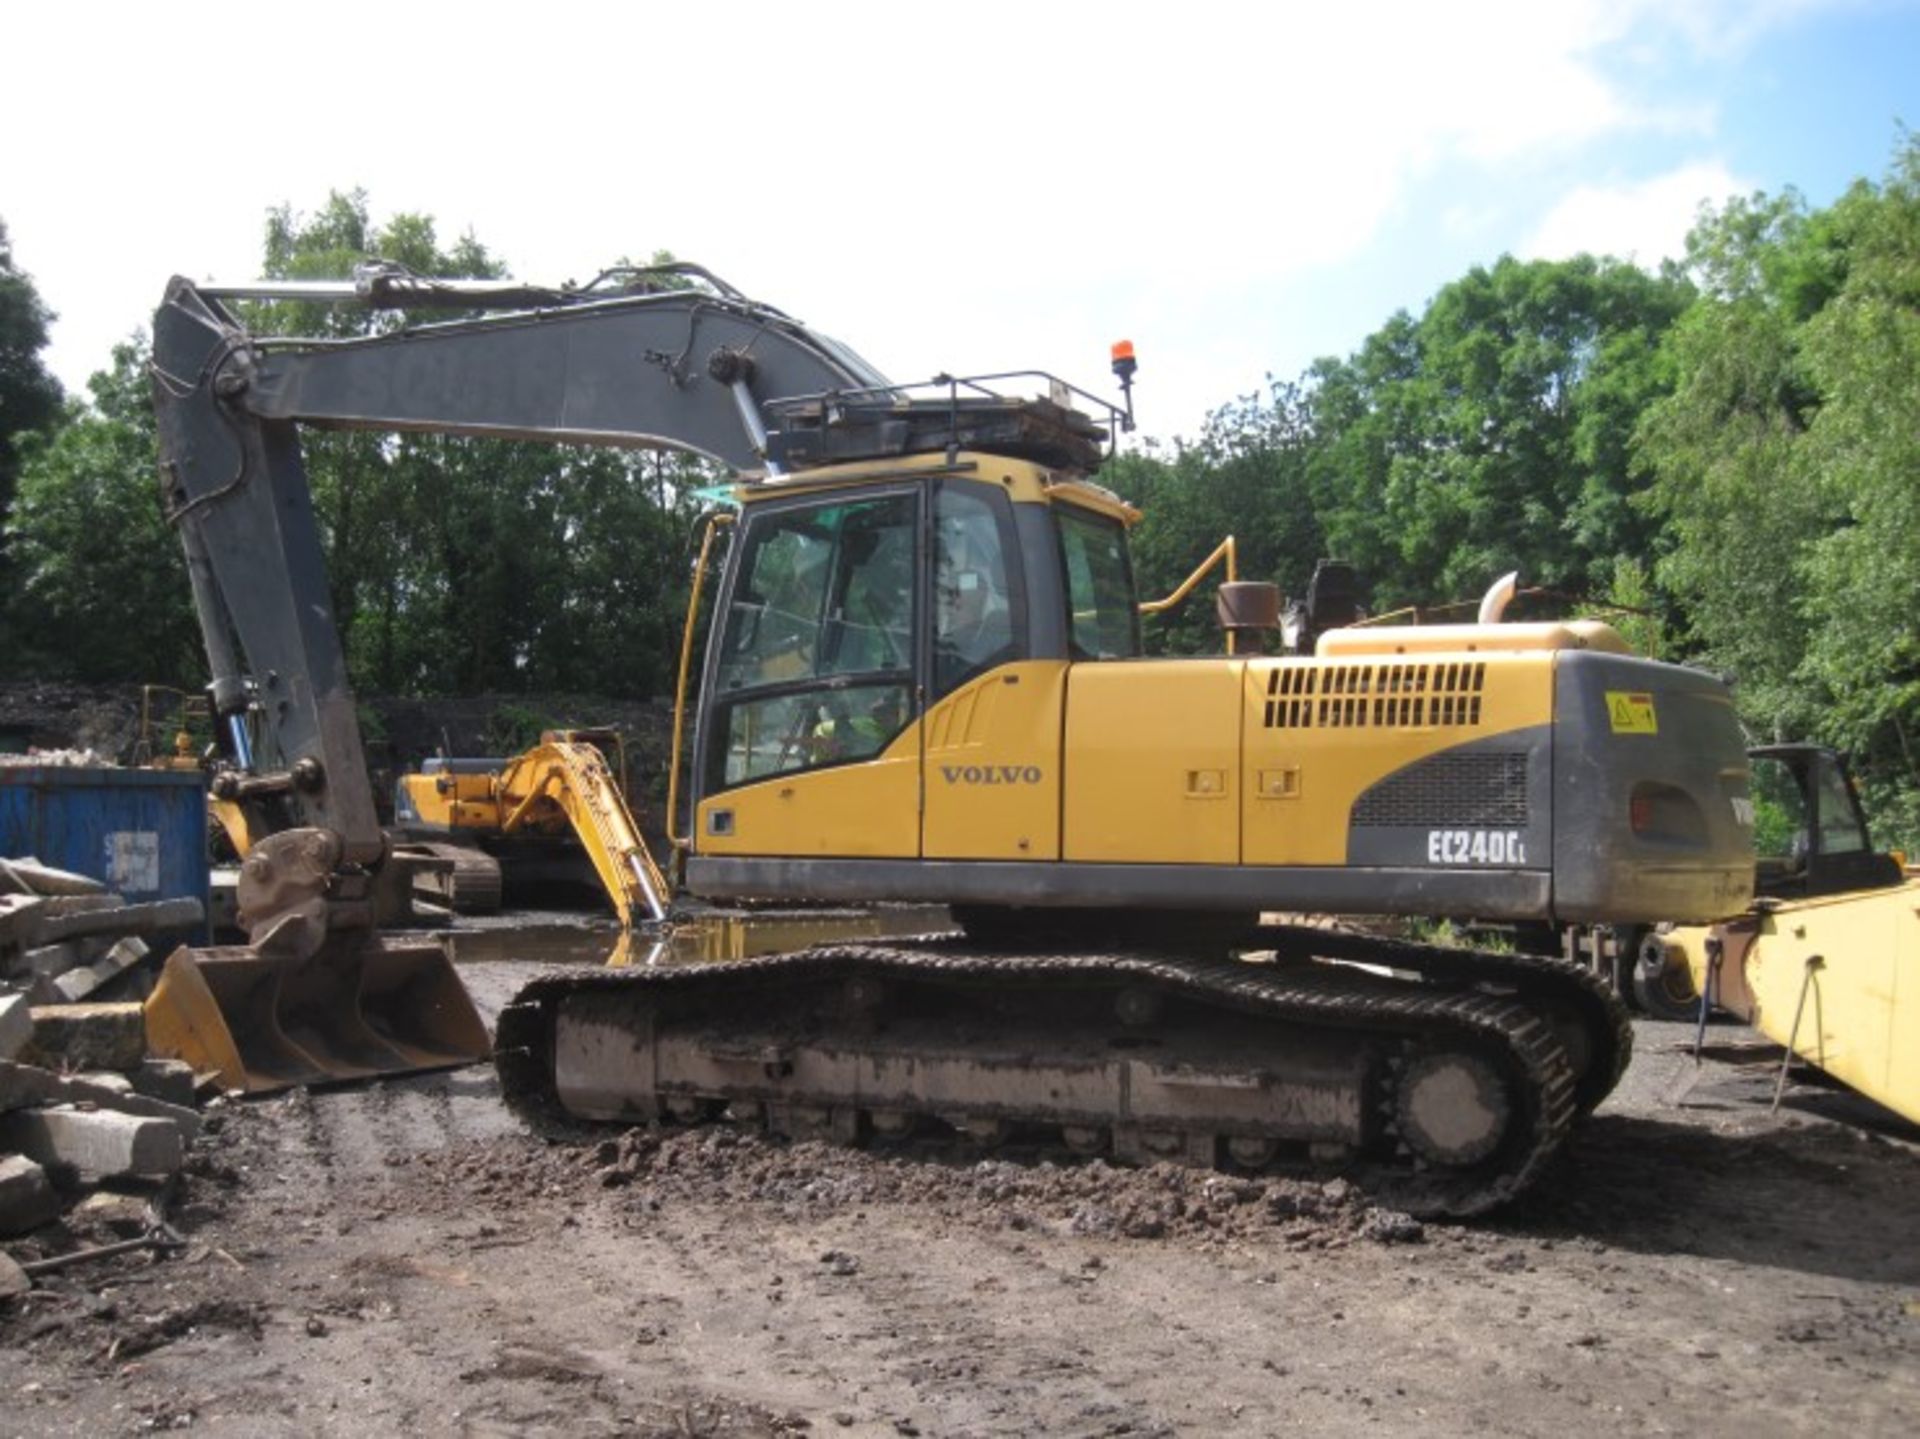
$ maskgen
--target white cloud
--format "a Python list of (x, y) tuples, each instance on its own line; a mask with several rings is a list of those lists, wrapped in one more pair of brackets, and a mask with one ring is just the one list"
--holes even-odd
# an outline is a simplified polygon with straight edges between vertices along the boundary
[(1403, 216), (1410, 182), (1453, 165), (1517, 171), (1616, 132), (1702, 122), (1698, 106), (1653, 110), (1621, 90), (1602, 53), (1643, 30), (1709, 29), (1692, 0), (1264, 5), (1188, 0), (1175, 8), (977, 3), (960, 13), (888, 2), (618, 8), (552, 0), (535, 11), (477, 0), (451, 25), (435, 10), (341, 0), (323, 18), (272, 6), (127, 6), (110, 24), (83, 4), (26, 6), (9, 19), (14, 48), (41, 57), (0, 91), (0, 134), (39, 138), (0, 149), (0, 216), (59, 321), (49, 360), (71, 386), (106, 362), (111, 343), (145, 321), (170, 272), (243, 278), (257, 267), (262, 220), (270, 205), (319, 206), (329, 187), (366, 186), (378, 214), (402, 208), (434, 214), (448, 239), (469, 228), (527, 279), (583, 278), (614, 257), (667, 247), (843, 338), (897, 378), (1034, 365), (1085, 376), (1118, 330), (1155, 349), (1167, 429), (1192, 427), (1206, 407), (1261, 378), (1222, 376), (1267, 336), (1219, 333), (1218, 315), (1254, 312), (1283, 285), (1343, 263)]
[(1632, 260), (1651, 270), (1663, 259), (1683, 257), (1686, 237), (1704, 204), (1719, 205), (1732, 196), (1751, 192), (1756, 186), (1733, 175), (1722, 163), (1714, 161), (1691, 164), (1648, 179), (1608, 186), (1581, 185), (1566, 193), (1552, 208), (1519, 249), (1524, 258), (1560, 259), (1583, 251)]

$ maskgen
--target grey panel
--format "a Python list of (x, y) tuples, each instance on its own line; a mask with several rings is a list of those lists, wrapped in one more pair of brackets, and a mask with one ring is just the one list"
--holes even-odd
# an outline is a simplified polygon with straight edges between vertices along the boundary
[(1551, 886), (1546, 872), (1529, 870), (1199, 866), (1078, 863), (690, 857), (686, 879), (693, 893), (711, 899), (764, 898), (998, 904), (1028, 907), (1089, 907), (1204, 910), (1291, 909), (1327, 912), (1433, 915), (1522, 920), (1547, 917)]
[(1455, 824), (1524, 827), (1530, 822), (1527, 752), (1498, 749), (1478, 753), (1464, 749), (1435, 755), (1405, 768), (1365, 792), (1352, 811), (1352, 823), (1359, 827), (1382, 828)]
[[(1580, 922), (1707, 921), (1741, 911), (1751, 898), (1753, 868), (1750, 829), (1741, 824), (1738, 811), (1747, 797), (1748, 767), (1732, 701), (1724, 685), (1704, 672), (1637, 658), (1582, 651), (1562, 653), (1556, 663), (1553, 791), (1555, 907), (1564, 919)], [(1635, 834), (1631, 806), (1636, 790), (1665, 794), (1689, 823)], [(1648, 696), (1657, 729), (1652, 734), (1616, 730), (1609, 715), (1609, 694)]]
[(1552, 733), (1547, 726), (1538, 726), (1465, 743), (1415, 762), (1391, 774), (1361, 793), (1352, 811), (1347, 843), (1351, 864), (1502, 871), (1518, 867), (1546, 870), (1552, 854)]

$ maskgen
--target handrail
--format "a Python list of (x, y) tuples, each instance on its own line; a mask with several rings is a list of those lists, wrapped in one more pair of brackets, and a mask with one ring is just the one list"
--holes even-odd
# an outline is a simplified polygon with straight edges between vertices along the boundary
[[(1176, 606), (1185, 600), (1208, 573), (1224, 558), (1227, 583), (1237, 582), (1237, 551), (1235, 537), (1230, 534), (1193, 570), (1175, 591), (1160, 600), (1140, 602), (1136, 608), (1141, 615), (1156, 615)], [(1226, 651), (1230, 656), (1236, 652), (1235, 635), (1230, 629), (1226, 636)]]
[(1228, 535), (1187, 577), (1173, 593), (1159, 600), (1139, 602), (1137, 609), (1142, 615), (1154, 615), (1174, 607), (1186, 599), (1205, 576), (1224, 556), (1227, 582), (1237, 582), (1237, 557), (1235, 536)]
[(734, 514), (721, 512), (709, 516), (705, 527), (689, 593), (677, 679), (670, 761), (666, 832), (670, 844), (677, 850), (688, 850), (692, 836), (677, 833), (679, 789), (688, 680), (699, 606), (712, 542), (717, 528), (734, 523)]

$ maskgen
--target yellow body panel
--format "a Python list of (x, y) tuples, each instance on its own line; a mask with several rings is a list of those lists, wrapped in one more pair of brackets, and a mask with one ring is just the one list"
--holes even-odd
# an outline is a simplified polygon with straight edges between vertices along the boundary
[(1127, 661), (1076, 665), (1070, 673), (1065, 740), (1064, 858), (1085, 861), (1234, 864), (1240, 860), (1240, 763), (1243, 660)]
[(922, 851), (927, 858), (1012, 859), (1058, 859), (1060, 852), (1060, 748), (1067, 675), (1065, 661), (1009, 663), (962, 687), (936, 704), (926, 716), (926, 801)]
[(1346, 863), (1350, 811), (1364, 790), (1393, 772), (1437, 752), (1520, 728), (1551, 723), (1553, 704), (1552, 655), (1486, 654), (1465, 666), (1372, 657), (1338, 665), (1306, 659), (1256, 659), (1246, 662), (1243, 692), (1246, 761), (1243, 859), (1249, 865), (1337, 865)]
[[(1780, 903), (1756, 915), (1721, 927), (1725, 954), (1713, 991), (1717, 1004), (1837, 1079), (1914, 1122), (1920, 1123), (1920, 879), (1892, 888)], [(1684, 951), (1697, 987), (1707, 982), (1706, 928), (1674, 930), (1668, 942)]]
[[(873, 760), (780, 776), (731, 789), (701, 802), (696, 815), (697, 848), (706, 855), (878, 858), (913, 858), (919, 854), (920, 788), (920, 727), (912, 724)], [(716, 832), (715, 813), (729, 813), (728, 832)]]
[(422, 823), (435, 828), (499, 831), (505, 816), (498, 790), (500, 774), (494, 771), (470, 773), (407, 773), (399, 780)]

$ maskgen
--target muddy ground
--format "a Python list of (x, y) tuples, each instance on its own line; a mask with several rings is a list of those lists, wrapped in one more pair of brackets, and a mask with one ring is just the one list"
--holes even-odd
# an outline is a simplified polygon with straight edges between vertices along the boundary
[[(1495, 1219), (1468, 1226), (1413, 1226), (1338, 1186), (990, 1159), (960, 1161), (777, 1145), (725, 1131), (659, 1136), (613, 1130), (562, 1146), (530, 1138), (501, 1105), (486, 1068), (220, 1107), (171, 1212), (193, 1246), (178, 1257), (116, 1259), (75, 1271), (0, 1312), (0, 1433), (105, 1435), (188, 1428), (224, 1434), (1099, 1435), (1326, 1433), (1908, 1434), (1920, 1424), (1920, 1137), (1841, 1094), (1800, 1082), (1770, 1118), (1771, 1052), (1735, 1028), (1715, 1028), (1707, 1062), (1694, 1068), (1684, 1026), (1641, 1024), (1634, 1070), (1540, 1190)], [(466, 967), (481, 1006), (493, 1012), (534, 967), (493, 961)], [(84, 1236), (107, 1239), (125, 1218), (101, 1207)]]

